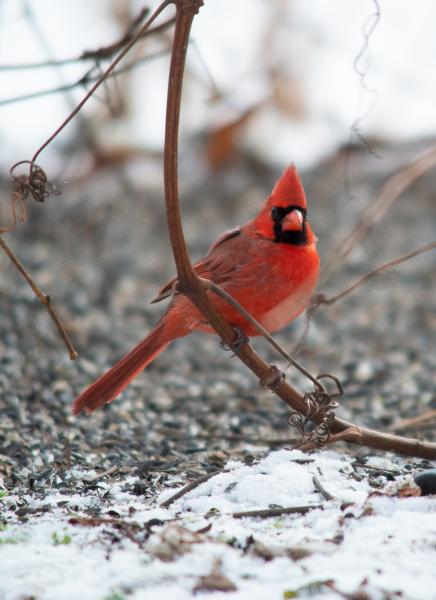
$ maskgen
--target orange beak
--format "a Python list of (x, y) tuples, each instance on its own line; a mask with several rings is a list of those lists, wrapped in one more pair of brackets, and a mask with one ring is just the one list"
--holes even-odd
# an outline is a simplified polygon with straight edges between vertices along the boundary
[(303, 215), (299, 210), (295, 209), (290, 212), (290, 213), (286, 215), (282, 222), (282, 231), (302, 231), (303, 227)]

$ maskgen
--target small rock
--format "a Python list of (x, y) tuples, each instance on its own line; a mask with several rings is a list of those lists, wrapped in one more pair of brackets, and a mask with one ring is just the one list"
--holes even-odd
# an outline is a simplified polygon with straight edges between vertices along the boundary
[(430, 469), (420, 473), (414, 477), (414, 480), (421, 490), (421, 495), (436, 495), (436, 469)]

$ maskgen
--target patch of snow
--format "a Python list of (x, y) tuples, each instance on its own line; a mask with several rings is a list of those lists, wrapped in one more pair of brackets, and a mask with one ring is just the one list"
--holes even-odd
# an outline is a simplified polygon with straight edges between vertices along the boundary
[[(222, 574), (237, 587), (235, 592), (215, 592), (214, 598), (262, 600), (266, 597), (282, 598), (285, 591), (310, 590), (310, 598), (337, 598), (338, 594), (321, 582), (330, 581), (343, 593), (353, 593), (365, 582), (363, 588), (372, 599), (396, 591), (411, 600), (433, 600), (436, 583), (436, 536), (436, 500), (431, 497), (400, 498), (370, 494), (372, 489), (366, 480), (356, 481), (351, 458), (327, 450), (309, 456), (297, 450), (279, 450), (250, 466), (234, 461), (228, 463), (225, 470), (179, 498), (166, 509), (158, 505), (176, 492), (174, 488), (165, 490), (153, 501), (122, 491), (127, 482), (133, 483), (137, 478), (119, 476), (113, 483), (99, 482), (100, 492), (79, 489), (72, 497), (52, 491), (44, 500), (27, 497), (30, 507), (52, 506), (53, 510), (47, 513), (29, 514), (27, 522), (21, 522), (8, 511), (5, 499), (3, 513), (9, 524), (0, 534), (0, 599), (12, 600), (33, 596), (47, 600), (103, 600), (115, 592), (134, 600), (150, 600), (163, 596), (190, 600), (199, 580), (210, 573), (214, 565), (219, 564)], [(155, 518), (164, 523), (154, 525), (143, 547), (106, 523), (93, 527), (69, 523), (69, 507), (74, 506), (75, 514), (86, 516), (87, 507), (102, 508), (101, 493), (104, 497), (103, 518), (108, 510), (116, 511), (124, 522), (136, 522), (141, 526)], [(319, 506), (303, 515), (281, 515), (270, 518), (233, 518), (234, 512), (278, 507)], [(367, 460), (373, 467), (395, 470), (398, 466), (387, 458)], [(314, 475), (334, 498), (330, 501), (324, 500), (313, 484)], [(173, 555), (168, 561), (159, 558), (168, 547)], [(79, 481), (92, 474), (81, 470)], [(204, 533), (195, 533), (208, 525), (210, 529)], [(69, 501), (67, 506), (57, 506), (63, 500)], [(266, 562), (262, 555), (265, 551), (269, 553)]]

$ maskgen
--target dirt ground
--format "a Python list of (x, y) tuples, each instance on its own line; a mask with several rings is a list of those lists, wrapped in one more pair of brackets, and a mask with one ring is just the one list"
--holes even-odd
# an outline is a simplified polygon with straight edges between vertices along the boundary
[[(246, 368), (222, 349), (216, 336), (193, 335), (172, 345), (154, 364), (130, 386), (121, 399), (90, 416), (72, 417), (71, 404), (76, 394), (145, 335), (162, 312), (162, 305), (149, 305), (157, 290), (175, 272), (166, 234), (160, 163), (138, 163), (98, 173), (80, 183), (62, 183), (62, 195), (31, 206), (29, 220), (6, 239), (46, 292), (51, 294), (81, 357), (72, 363), (47, 316), (5, 256), (0, 256), (0, 473), (7, 487), (24, 493), (52, 478), (57, 469), (69, 464), (103, 470), (118, 466), (144, 478), (159, 473), (163, 479), (174, 472), (189, 478), (217, 469), (228, 459), (265, 455), (274, 444), (268, 440), (296, 437), (287, 422), (289, 408), (269, 392), (261, 389)], [(346, 391), (337, 414), (358, 423), (389, 431), (402, 419), (436, 408), (435, 386), (436, 354), (434, 350), (436, 269), (434, 252), (407, 263), (328, 310), (321, 309), (312, 324), (309, 337), (298, 358), (314, 373), (330, 371), (340, 377)], [(379, 159), (366, 151), (342, 152), (302, 177), (308, 196), (311, 222), (319, 240), (321, 258), (348, 229), (385, 179), (429, 143), (403, 148), (377, 148)], [(210, 174), (193, 162), (183, 164), (181, 181), (184, 224), (192, 258), (200, 258), (219, 232), (249, 220), (268, 193), (279, 173), (247, 159), (220, 173)], [(371, 236), (356, 250), (322, 291), (336, 292), (369, 269), (434, 239), (436, 173), (427, 173), (405, 193)], [(278, 341), (291, 350), (303, 330), (300, 322), (277, 335)], [(254, 344), (273, 364), (285, 365), (262, 340)], [(434, 440), (434, 425), (405, 433)], [(304, 391), (309, 384), (289, 369), (286, 376)], [(365, 449), (342, 449), (345, 453), (374, 454)]]

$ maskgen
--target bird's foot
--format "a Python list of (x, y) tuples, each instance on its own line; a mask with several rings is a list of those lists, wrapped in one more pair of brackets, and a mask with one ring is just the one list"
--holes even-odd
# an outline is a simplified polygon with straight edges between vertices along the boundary
[(274, 388), (278, 386), (285, 378), (285, 373), (280, 370), (276, 365), (270, 365), (271, 369), (268, 375), (260, 381), (260, 385), (265, 388), (269, 388), (274, 390)]
[(235, 338), (233, 342), (233, 346), (232, 346), (234, 350), (239, 350), (241, 347), (249, 342), (249, 338), (248, 337), (243, 330), (236, 326), (233, 328), (235, 333)]
[[(220, 342), (221, 347), (225, 350), (234, 351), (236, 354), (241, 347), (249, 342), (249, 338), (244, 332), (243, 330), (236, 326), (234, 326), (233, 329), (235, 333), (235, 337), (230, 348), (223, 339)], [(232, 355), (235, 356), (235, 354)]]

